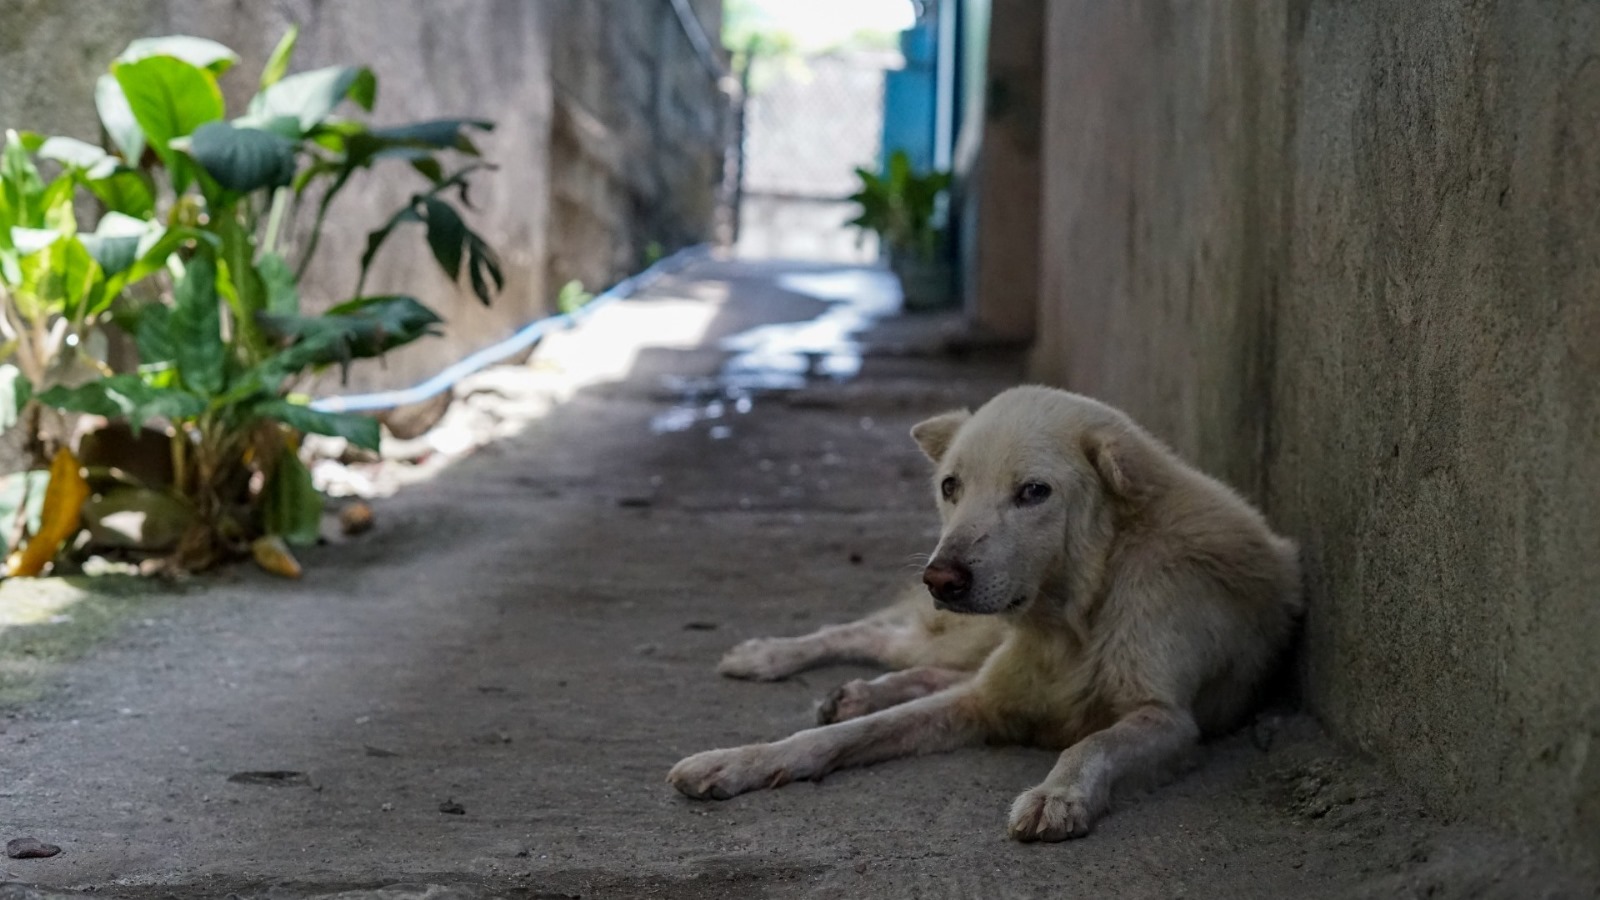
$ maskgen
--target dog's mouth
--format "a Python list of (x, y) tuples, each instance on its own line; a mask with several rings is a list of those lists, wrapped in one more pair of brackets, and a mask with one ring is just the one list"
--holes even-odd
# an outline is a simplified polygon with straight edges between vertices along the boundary
[(1017, 596), (1000, 608), (976, 608), (960, 603), (948, 603), (937, 598), (934, 599), (935, 608), (953, 613), (969, 615), (999, 615), (1014, 612), (1026, 605), (1029, 599), (1028, 595), (1024, 594)]

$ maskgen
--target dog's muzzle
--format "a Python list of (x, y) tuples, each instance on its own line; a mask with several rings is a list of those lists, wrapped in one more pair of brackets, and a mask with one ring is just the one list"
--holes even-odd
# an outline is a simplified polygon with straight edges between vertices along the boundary
[(971, 570), (963, 564), (952, 562), (934, 561), (925, 568), (922, 578), (939, 607), (959, 611), (972, 589), (973, 579)]

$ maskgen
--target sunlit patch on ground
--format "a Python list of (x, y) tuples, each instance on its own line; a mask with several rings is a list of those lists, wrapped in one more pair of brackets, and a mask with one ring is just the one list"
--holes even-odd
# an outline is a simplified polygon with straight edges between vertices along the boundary
[[(704, 346), (730, 293), (726, 281), (668, 281), (653, 288), (649, 299), (620, 300), (594, 310), (578, 327), (548, 335), (523, 364), (495, 366), (465, 378), (454, 387), (448, 411), (428, 432), (410, 439), (386, 438), (380, 459), (351, 458), (342, 441), (310, 438), (307, 443), (320, 458), (311, 466), (317, 486), (335, 497), (388, 497), (403, 486), (429, 480), (455, 461), (492, 442), (517, 436), (582, 389), (622, 381), (640, 370), (641, 355), (648, 350), (692, 350)], [(797, 390), (813, 383), (847, 381), (860, 373), (863, 351), (854, 336), (900, 308), (899, 286), (886, 271), (856, 266), (782, 274), (777, 285), (789, 294), (829, 304), (819, 315), (800, 321), (761, 325), (724, 337), (715, 346), (727, 357), (705, 377), (661, 373), (659, 390), (677, 402), (654, 418), (651, 429), (657, 434), (684, 431), (705, 423), (713, 440), (733, 436), (732, 419), (750, 412), (759, 393)]]
[(0, 581), (0, 710), (34, 698), (45, 678), (57, 664), (75, 659), (142, 609), (153, 612), (165, 596), (177, 596), (171, 584), (126, 576), (111, 576), (96, 578), (16, 578)]
[(85, 596), (87, 592), (61, 579), (11, 579), (0, 584), (0, 633), (13, 626), (58, 623), (71, 619), (67, 610)]

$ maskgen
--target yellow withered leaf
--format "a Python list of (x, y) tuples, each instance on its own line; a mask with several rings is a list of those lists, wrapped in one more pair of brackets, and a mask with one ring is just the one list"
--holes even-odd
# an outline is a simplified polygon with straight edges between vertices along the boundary
[(90, 489), (82, 474), (79, 462), (69, 450), (62, 448), (53, 458), (38, 532), (28, 539), (25, 546), (7, 559), (6, 574), (13, 577), (33, 577), (39, 575), (60, 550), (80, 529), (81, 510), (90, 493)]
[(282, 539), (274, 534), (258, 538), (251, 543), (252, 556), (258, 565), (269, 573), (282, 577), (294, 579), (301, 577), (302, 568)]

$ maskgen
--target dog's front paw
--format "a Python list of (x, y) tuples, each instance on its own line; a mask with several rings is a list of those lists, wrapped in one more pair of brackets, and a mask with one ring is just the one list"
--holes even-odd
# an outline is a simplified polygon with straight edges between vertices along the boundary
[(763, 744), (744, 747), (706, 751), (681, 760), (669, 773), (668, 780), (677, 790), (691, 798), (724, 800), (752, 790), (778, 787), (792, 780), (789, 772), (775, 761)]
[(1022, 842), (1044, 841), (1051, 842), (1081, 837), (1089, 833), (1095, 816), (1086, 802), (1073, 792), (1041, 786), (1028, 790), (1018, 797), (1012, 806), (1008, 828), (1011, 837)]
[(857, 679), (846, 683), (837, 688), (817, 705), (817, 719), (820, 725), (834, 724), (863, 716), (875, 711), (874, 699), (871, 685), (865, 680)]
[(718, 665), (718, 672), (725, 676), (741, 679), (767, 681), (780, 680), (796, 672), (802, 667), (804, 660), (795, 650), (792, 641), (780, 638), (747, 639), (727, 652)]

